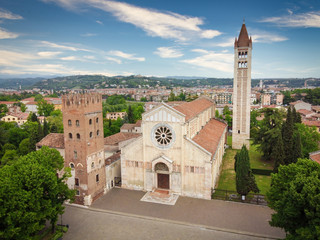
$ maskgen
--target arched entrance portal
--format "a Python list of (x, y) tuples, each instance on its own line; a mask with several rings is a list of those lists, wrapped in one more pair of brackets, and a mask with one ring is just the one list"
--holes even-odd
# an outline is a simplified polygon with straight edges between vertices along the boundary
[(167, 165), (164, 163), (160, 162), (155, 165), (155, 171), (157, 174), (157, 187), (163, 189), (170, 189), (169, 173), (169, 169)]

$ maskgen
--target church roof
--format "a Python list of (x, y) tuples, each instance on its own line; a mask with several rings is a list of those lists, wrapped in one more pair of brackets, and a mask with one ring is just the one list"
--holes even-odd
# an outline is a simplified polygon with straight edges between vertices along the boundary
[(118, 160), (120, 160), (121, 156), (121, 152), (120, 151), (116, 153), (115, 153), (109, 157), (105, 159), (105, 166), (107, 166)]
[(309, 155), (311, 160), (312, 160), (320, 164), (320, 151), (315, 151), (317, 152), (311, 152)]
[(210, 99), (205, 97), (201, 97), (191, 102), (186, 102), (179, 105), (172, 107), (185, 115), (185, 117), (186, 121), (187, 121), (198, 115), (200, 113), (212, 106), (214, 105), (214, 102)]
[(124, 141), (141, 136), (141, 134), (139, 133), (124, 132), (120, 132), (115, 134), (114, 134), (105, 138), (104, 139), (104, 145), (114, 145), (119, 143), (123, 141)]
[(51, 148), (56, 148), (63, 149), (65, 148), (64, 141), (64, 134), (62, 133), (50, 133), (39, 142), (36, 144), (38, 147), (47, 146)]
[(222, 135), (227, 126), (227, 124), (218, 120), (214, 119), (211, 119), (203, 128), (192, 140), (202, 147), (208, 151), (213, 154), (215, 153)]
[(236, 39), (235, 43), (235, 47), (247, 47), (251, 46), (252, 42), (252, 39), (250, 38), (249, 37), (245, 24), (243, 23), (238, 39)]

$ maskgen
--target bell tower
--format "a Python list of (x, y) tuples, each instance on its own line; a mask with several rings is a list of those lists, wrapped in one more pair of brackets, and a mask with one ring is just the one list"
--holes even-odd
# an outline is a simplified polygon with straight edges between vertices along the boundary
[(252, 40), (250, 36), (250, 39), (244, 22), (243, 24), (238, 38), (235, 39), (234, 48), (234, 71), (233, 94), (233, 115), (232, 138), (232, 147), (235, 149), (240, 149), (244, 143), (249, 150), (250, 144), (249, 140), (250, 136), (250, 107), (251, 85), (251, 68), (252, 46)]
[(102, 98), (100, 94), (94, 93), (84, 93), (82, 94), (70, 94), (62, 96), (62, 106), (64, 131), (65, 153), (65, 167), (70, 167), (71, 171), (72, 177), (68, 179), (68, 187), (76, 190), (75, 203), (86, 205), (91, 205), (91, 203), (105, 192), (106, 184), (104, 157), (103, 119), (102, 112)]

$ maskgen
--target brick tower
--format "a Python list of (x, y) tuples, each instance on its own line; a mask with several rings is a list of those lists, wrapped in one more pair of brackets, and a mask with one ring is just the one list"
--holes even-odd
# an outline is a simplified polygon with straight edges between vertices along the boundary
[(233, 119), (232, 142), (232, 147), (235, 149), (240, 149), (244, 143), (249, 149), (250, 145), (249, 141), (250, 135), (250, 106), (251, 84), (251, 67), (252, 45), (252, 41), (251, 37), (249, 38), (245, 24), (243, 23), (238, 39), (235, 39), (234, 50), (234, 71), (233, 94)]
[(64, 132), (65, 152), (65, 167), (71, 167), (72, 176), (68, 181), (69, 188), (76, 189), (76, 197), (75, 202), (79, 204), (90, 205), (93, 201), (104, 193), (106, 184), (104, 157), (103, 119), (102, 112), (102, 98), (100, 94), (92, 93), (85, 93), (83, 94), (70, 94), (62, 96), (62, 105)]

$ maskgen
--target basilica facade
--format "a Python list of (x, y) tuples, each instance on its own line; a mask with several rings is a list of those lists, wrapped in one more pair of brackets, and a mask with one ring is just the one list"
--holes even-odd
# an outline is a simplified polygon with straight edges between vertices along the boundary
[(121, 149), (121, 179), (123, 188), (148, 191), (152, 191), (155, 189), (164, 189), (179, 195), (207, 199), (211, 199), (212, 190), (215, 186), (219, 175), (221, 162), (225, 150), (227, 127), (226, 123), (214, 118), (215, 112), (215, 104), (212, 99), (201, 97), (191, 102), (186, 102), (173, 106), (163, 103), (143, 114), (141, 126), (141, 136), (128, 144)]

